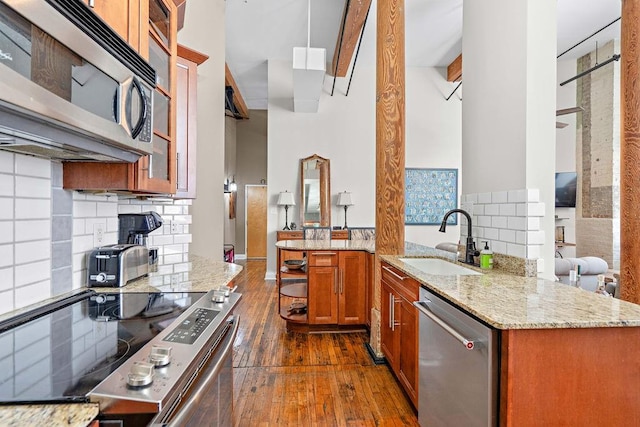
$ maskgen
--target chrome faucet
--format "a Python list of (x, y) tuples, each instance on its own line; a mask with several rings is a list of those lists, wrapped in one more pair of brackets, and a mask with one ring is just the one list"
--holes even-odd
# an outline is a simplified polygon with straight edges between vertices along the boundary
[(467, 221), (468, 228), (466, 241), (465, 258), (464, 262), (468, 264), (474, 264), (474, 256), (477, 256), (479, 254), (474, 243), (472, 235), (472, 222), (471, 217), (467, 211), (460, 209), (452, 209), (445, 213), (439, 229), (440, 232), (445, 232), (448, 218), (451, 214), (456, 213), (461, 213), (466, 217)]

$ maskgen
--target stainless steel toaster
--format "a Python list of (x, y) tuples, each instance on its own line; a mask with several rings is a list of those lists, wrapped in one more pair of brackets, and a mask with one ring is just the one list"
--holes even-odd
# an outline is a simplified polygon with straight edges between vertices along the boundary
[(87, 258), (87, 274), (89, 287), (121, 287), (133, 280), (148, 274), (149, 268), (148, 258), (149, 256), (148, 250), (145, 246), (133, 244), (116, 244), (96, 248), (91, 252)]

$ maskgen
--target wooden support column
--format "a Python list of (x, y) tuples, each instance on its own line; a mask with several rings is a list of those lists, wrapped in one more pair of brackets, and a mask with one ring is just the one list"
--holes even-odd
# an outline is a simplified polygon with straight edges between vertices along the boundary
[(640, 304), (640, 209), (640, 166), (640, 47), (638, 43), (640, 36), (640, 29), (637, 24), (640, 19), (640, 0), (622, 0), (621, 29), (621, 90), (622, 94), (621, 107), (621, 182), (620, 195), (621, 207), (620, 220), (621, 270), (621, 299)]
[(379, 0), (377, 4), (377, 51), (376, 94), (376, 245), (374, 295), (374, 308), (372, 316), (371, 347), (380, 354), (379, 316), (380, 304), (380, 254), (402, 254), (404, 250), (404, 218), (405, 214), (404, 193), (405, 149), (405, 13), (404, 0)]

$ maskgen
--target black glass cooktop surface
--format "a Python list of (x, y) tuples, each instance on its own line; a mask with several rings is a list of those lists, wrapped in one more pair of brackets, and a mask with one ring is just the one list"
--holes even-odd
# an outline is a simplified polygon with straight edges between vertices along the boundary
[(0, 404), (39, 402), (86, 401), (87, 393), (145, 344), (169, 325), (190, 306), (202, 297), (204, 293), (146, 293), (104, 294), (90, 293), (80, 300), (39, 315), (0, 333)]

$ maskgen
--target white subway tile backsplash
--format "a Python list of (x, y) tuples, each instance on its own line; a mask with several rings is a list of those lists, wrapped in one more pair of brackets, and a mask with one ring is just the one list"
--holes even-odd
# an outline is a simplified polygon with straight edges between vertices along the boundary
[(526, 230), (527, 228), (527, 222), (526, 218), (513, 216), (509, 216), (507, 220), (507, 228), (514, 230)]
[(478, 216), (478, 217), (476, 221), (476, 225), (480, 227), (490, 227), (492, 226), (491, 217), (489, 216)]
[(484, 231), (484, 236), (482, 236), (486, 239), (493, 240), (499, 240), (499, 234), (500, 230), (499, 229), (491, 228), (485, 228)]
[(86, 223), (85, 219), (73, 218), (73, 226), (72, 230), (73, 236), (77, 236), (79, 235), (86, 234)]
[(16, 175), (32, 176), (34, 177), (51, 178), (51, 162), (48, 160), (29, 156), (19, 155), (15, 155), (15, 171)]
[(13, 284), (14, 276), (13, 278), (14, 271), (13, 267), (6, 268), (0, 269), (0, 291), (5, 291), (9, 289), (13, 289)]
[(483, 204), (488, 204), (492, 203), (491, 194), (492, 193), (488, 192), (486, 193), (481, 193), (477, 194), (477, 202)]
[(0, 245), (0, 267), (8, 267), (14, 264), (14, 244), (7, 244), (5, 245)]
[(499, 205), (499, 215), (506, 216), (515, 216), (516, 214), (516, 205), (512, 203), (505, 203)]
[(515, 230), (500, 229), (499, 232), (499, 240), (504, 241), (510, 243), (515, 243), (516, 241), (516, 235)]
[(508, 192), (506, 191), (497, 191), (499, 192), (495, 192), (491, 193), (491, 202), (492, 204), (496, 204), (507, 203), (508, 201)]
[(191, 265), (189, 262), (185, 262), (183, 263), (174, 265), (174, 272), (178, 273), (179, 272), (186, 272), (190, 270), (191, 269)]
[(530, 202), (538, 202), (540, 201), (540, 197), (539, 190), (537, 189), (528, 189), (527, 192), (527, 201)]
[(0, 244), (12, 243), (14, 240), (14, 221), (0, 221)]
[(0, 150), (0, 172), (13, 174), (14, 170), (14, 154), (9, 152)]
[(507, 218), (502, 216), (497, 216), (495, 217), (491, 217), (491, 227), (496, 228), (502, 228), (506, 229), (507, 227)]
[(527, 230), (533, 231), (537, 231), (540, 230), (541, 226), (541, 222), (539, 217), (530, 217), (528, 218), (527, 219)]
[(472, 215), (476, 216), (479, 215), (484, 215), (485, 213), (485, 205), (477, 204), (473, 207)]
[(496, 216), (500, 214), (500, 209), (499, 205), (495, 204), (488, 204), (483, 206), (485, 206), (485, 215), (489, 215)]
[(521, 203), (526, 202), (526, 190), (511, 190), (509, 191), (508, 192), (508, 202), (511, 203)]
[(0, 196), (14, 196), (14, 175), (4, 174), (0, 173)]
[(5, 313), (9, 312), (15, 309), (14, 302), (14, 293), (13, 289), (0, 293), (0, 312)]
[(5, 220), (9, 219), (9, 220), (14, 218), (14, 199), (8, 198), (0, 197), (0, 220)]
[(99, 202), (97, 205), (97, 216), (102, 217), (117, 217), (118, 213), (118, 207), (117, 203), (113, 203)]
[(51, 280), (44, 280), (41, 282), (35, 283), (31, 285), (19, 287), (14, 290), (16, 308), (25, 307), (51, 297)]
[(15, 221), (15, 242), (44, 239), (51, 239), (51, 220), (47, 219), (45, 220), (27, 220)]
[(505, 242), (498, 241), (494, 241), (493, 243), (493, 247), (492, 249), (494, 253), (498, 253), (505, 254), (507, 253), (507, 247)]
[(166, 255), (162, 258), (164, 258), (164, 264), (175, 264), (183, 262), (183, 259), (182, 254), (177, 254), (175, 255)]
[(91, 201), (74, 201), (73, 206), (73, 214), (74, 218), (93, 218), (97, 216), (97, 206), (95, 202)]
[(538, 258), (537, 261), (537, 271), (538, 273), (542, 273), (545, 271), (545, 267), (544, 258)]
[(94, 248), (93, 241), (93, 234), (89, 235), (74, 236), (72, 240), (73, 242), (73, 253), (84, 253)]
[(192, 219), (191, 215), (176, 215), (173, 220), (180, 224), (190, 224), (192, 223)]
[(113, 218), (107, 218), (107, 231), (110, 232), (115, 232), (117, 233), (119, 229), (119, 222), (117, 216)]
[(545, 215), (545, 203), (543, 202), (537, 202), (533, 203), (527, 203), (527, 215), (531, 217), (541, 217)]
[(528, 247), (526, 259), (535, 259), (540, 258), (541, 254), (541, 250), (542, 246), (540, 245), (529, 245)]
[(544, 231), (528, 231), (527, 234), (527, 243), (530, 245), (543, 245), (545, 242), (545, 235)]
[[(34, 262), (29, 264), (15, 265), (15, 283), (16, 287), (31, 284), (38, 282), (48, 281), (50, 279), (51, 271), (51, 260), (44, 260), (42, 261)], [(43, 299), (49, 297), (48, 290), (47, 292)], [(16, 297), (16, 302), (18, 305), (18, 300)]]
[(180, 234), (178, 235), (174, 235), (174, 243), (191, 243), (192, 241), (192, 236), (189, 234)]
[(15, 198), (15, 219), (49, 219), (51, 216), (51, 199), (29, 199)]
[(170, 245), (174, 243), (174, 240), (172, 235), (162, 235), (158, 236), (152, 236), (151, 241), (153, 246)]
[(523, 217), (527, 217), (527, 203), (517, 203), (516, 206), (516, 216)]
[(183, 211), (182, 206), (165, 206), (164, 209), (164, 214), (167, 215), (182, 215)]
[(140, 205), (120, 204), (118, 206), (118, 212), (119, 214), (128, 213), (141, 213), (142, 211), (141, 207)]
[(15, 176), (15, 189), (17, 194), (23, 197), (46, 198), (51, 198), (51, 183), (50, 179), (19, 176)]
[(21, 264), (43, 260), (51, 258), (51, 240), (45, 240), (33, 241), (15, 244), (15, 264)]
[(525, 231), (516, 231), (516, 243), (526, 245), (527, 243), (527, 238), (526, 240), (527, 234)]

